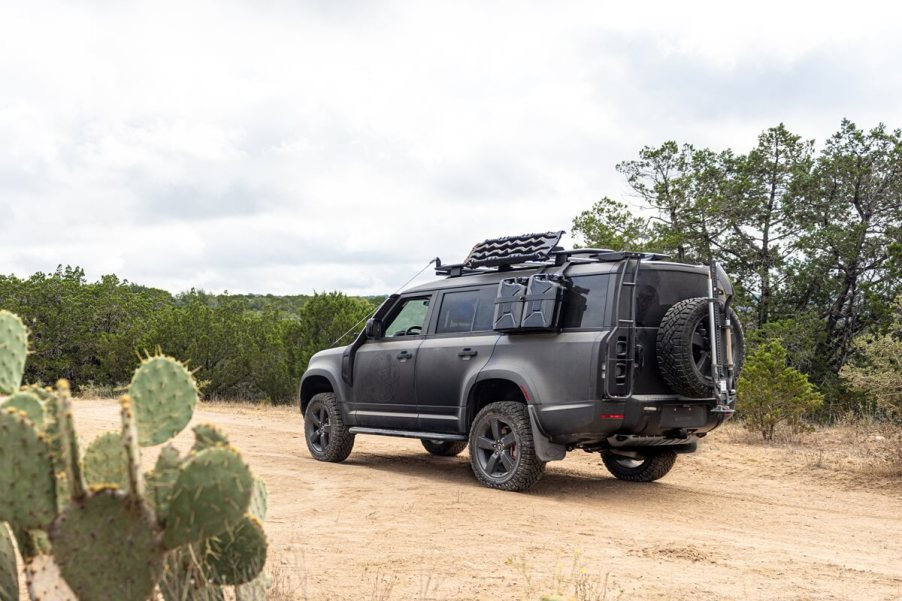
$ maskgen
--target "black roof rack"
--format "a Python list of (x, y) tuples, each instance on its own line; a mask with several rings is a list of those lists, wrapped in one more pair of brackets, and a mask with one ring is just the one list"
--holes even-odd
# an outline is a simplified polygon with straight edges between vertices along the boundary
[(592, 262), (615, 262), (630, 258), (636, 258), (642, 260), (657, 260), (669, 258), (666, 254), (620, 251), (608, 249), (588, 248), (565, 250), (557, 245), (565, 231), (550, 232), (489, 239), (475, 245), (463, 263), (443, 265), (440, 259), (436, 258), (436, 274), (450, 277), (511, 270), (515, 266), (563, 265), (569, 261)]

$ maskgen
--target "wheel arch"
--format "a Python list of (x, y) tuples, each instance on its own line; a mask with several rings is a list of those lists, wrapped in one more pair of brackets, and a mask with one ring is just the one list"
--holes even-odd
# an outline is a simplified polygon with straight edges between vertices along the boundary
[(319, 393), (330, 392), (335, 393), (337, 396), (339, 393), (331, 374), (326, 372), (317, 370), (318, 371), (308, 371), (302, 380), (299, 391), (299, 407), (302, 414), (306, 411), (307, 406), (312, 397)]
[(465, 421), (464, 425), (468, 431), (473, 421), (480, 410), (490, 403), (500, 401), (513, 401), (528, 405), (530, 397), (528, 389), (525, 385), (506, 375), (496, 375), (498, 376), (481, 378), (472, 385), (467, 396), (466, 410), (463, 416)]

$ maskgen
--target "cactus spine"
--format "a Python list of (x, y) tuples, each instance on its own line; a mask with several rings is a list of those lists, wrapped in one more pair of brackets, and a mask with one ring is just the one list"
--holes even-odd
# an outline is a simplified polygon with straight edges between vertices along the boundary
[[(199, 601), (224, 598), (221, 585), (243, 585), (239, 598), (263, 590), (259, 575), (265, 563), (267, 542), (261, 525), (265, 515), (265, 490), (218, 427), (205, 425), (195, 427), (195, 445), (185, 458), (171, 444), (161, 450), (154, 470), (143, 476), (140, 469), (140, 449), (170, 440), (190, 422), (198, 395), (193, 377), (183, 364), (164, 356), (147, 357), (135, 372), (127, 395), (120, 399), (121, 430), (100, 435), (88, 446), (82, 460), (74, 425), (69, 383), (61, 379), (54, 390), (32, 387), (20, 388), (27, 347), (27, 330), (17, 316), (0, 310), (0, 394), (15, 394), (0, 406), (0, 601), (17, 601), (16, 563), (6, 520), (20, 543), (31, 601), (142, 601), (152, 597), (159, 581), (178, 588), (180, 601)], [(169, 600), (172, 586), (161, 587), (162, 594)]]

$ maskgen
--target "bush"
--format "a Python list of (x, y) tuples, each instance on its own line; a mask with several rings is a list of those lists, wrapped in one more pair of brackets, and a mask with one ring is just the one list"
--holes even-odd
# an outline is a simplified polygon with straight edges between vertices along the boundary
[(737, 409), (747, 429), (760, 432), (765, 440), (772, 440), (776, 426), (784, 422), (795, 431), (801, 430), (805, 416), (819, 407), (823, 402), (823, 397), (806, 375), (787, 365), (787, 351), (777, 340), (761, 343), (747, 359), (738, 383), (737, 400)]
[(860, 393), (872, 406), (872, 413), (879, 417), (889, 417), (897, 420), (902, 418), (902, 298), (897, 303), (899, 314), (894, 321), (889, 333), (876, 336), (859, 336), (853, 344), (854, 361), (846, 365), (840, 373), (842, 381), (854, 392)]

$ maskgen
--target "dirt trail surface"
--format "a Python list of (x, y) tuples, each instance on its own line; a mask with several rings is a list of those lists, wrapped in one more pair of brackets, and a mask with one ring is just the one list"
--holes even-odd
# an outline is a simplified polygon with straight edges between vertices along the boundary
[[(556, 592), (578, 599), (902, 599), (902, 487), (889, 481), (862, 486), (868, 479), (848, 480), (778, 448), (736, 443), (716, 431), (695, 455), (681, 456), (671, 474), (655, 484), (634, 484), (617, 481), (603, 469), (597, 456), (575, 451), (563, 461), (550, 464), (543, 480), (528, 494), (497, 492), (478, 485), (471, 473), (466, 452), (455, 458), (430, 457), (416, 440), (358, 436), (352, 456), (342, 464), (318, 463), (307, 454), (297, 410), (203, 404), (193, 421), (219, 423), (270, 488), (270, 511), (266, 527), (271, 540), (269, 569), (275, 578), (274, 599), (478, 599), (482, 600), (533, 599)], [(74, 416), (85, 440), (117, 425), (118, 415), (114, 401), (77, 401)], [(184, 451), (192, 442), (187, 430), (175, 442)], [(149, 469), (158, 451), (152, 448), (143, 460)]]

